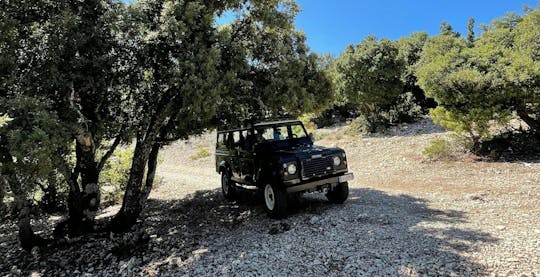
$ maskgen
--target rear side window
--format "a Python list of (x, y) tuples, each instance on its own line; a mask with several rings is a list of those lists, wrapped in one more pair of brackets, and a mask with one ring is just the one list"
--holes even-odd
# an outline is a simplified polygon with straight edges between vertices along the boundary
[(222, 134), (218, 134), (217, 143), (216, 148), (219, 149), (226, 149), (226, 134), (224, 133), (220, 133)]

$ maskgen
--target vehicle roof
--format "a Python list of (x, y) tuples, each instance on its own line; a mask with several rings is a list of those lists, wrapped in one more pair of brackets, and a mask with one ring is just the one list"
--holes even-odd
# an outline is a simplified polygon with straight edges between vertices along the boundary
[(258, 127), (268, 126), (286, 124), (297, 123), (301, 123), (301, 121), (296, 119), (292, 119), (288, 120), (279, 120), (263, 122), (256, 123), (251, 126), (247, 127), (238, 127), (226, 129), (218, 130), (218, 133), (230, 132), (239, 131), (245, 130)]
[(257, 123), (252, 126), (256, 127), (261, 126), (274, 125), (285, 124), (294, 123), (298, 123), (302, 121), (298, 120), (294, 119), (296, 120), (281, 120), (275, 121), (263, 122)]

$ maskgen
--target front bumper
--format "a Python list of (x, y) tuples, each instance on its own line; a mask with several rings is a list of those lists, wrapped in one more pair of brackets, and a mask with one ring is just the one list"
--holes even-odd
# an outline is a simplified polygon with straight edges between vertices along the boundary
[(347, 173), (342, 175), (323, 179), (311, 182), (300, 184), (294, 184), (294, 179), (290, 182), (286, 182), (287, 187), (286, 189), (287, 193), (301, 192), (304, 191), (315, 191), (321, 189), (325, 187), (332, 189), (340, 183), (348, 182), (354, 179), (354, 173)]

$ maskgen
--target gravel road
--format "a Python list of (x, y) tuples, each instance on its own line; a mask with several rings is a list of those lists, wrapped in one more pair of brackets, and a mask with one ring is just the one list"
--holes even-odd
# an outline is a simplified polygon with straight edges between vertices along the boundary
[[(215, 275), (386, 276), (540, 276), (540, 163), (535, 161), (489, 162), (467, 157), (455, 162), (427, 162), (420, 152), (433, 138), (449, 136), (426, 119), (419, 123), (397, 127), (382, 135), (361, 138), (345, 135), (345, 127), (321, 130), (322, 139), (317, 144), (330, 146), (339, 145), (347, 151), (350, 169), (357, 175), (355, 181), (350, 183), (351, 191), (350, 199), (344, 205), (333, 205), (326, 202), (322, 194), (307, 194), (292, 208), (290, 216), (280, 221), (268, 219), (264, 213), (260, 195), (245, 192), (241, 201), (232, 204), (224, 201), (219, 192), (219, 178), (214, 169), (213, 156), (194, 160), (194, 155), (204, 149), (212, 153), (214, 133), (172, 145), (163, 150), (163, 161), (158, 170), (163, 181), (151, 195), (145, 214), (146, 219), (134, 234), (110, 238), (97, 237), (75, 242), (56, 250), (28, 255), (18, 249), (13, 232), (14, 226), (9, 221), (1, 224), (0, 247), (6, 254), (0, 258), (0, 272), (17, 274), (110, 276), (157, 275), (170, 276), (193, 275)], [(52, 224), (50, 219), (35, 222), (44, 226)]]

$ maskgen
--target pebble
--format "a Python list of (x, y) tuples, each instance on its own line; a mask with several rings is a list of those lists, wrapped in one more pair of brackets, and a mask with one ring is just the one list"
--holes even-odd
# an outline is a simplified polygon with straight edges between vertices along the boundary
[[(254, 200), (238, 203), (224, 202), (219, 191), (219, 177), (214, 171), (212, 157), (195, 161), (189, 159), (191, 151), (204, 147), (213, 148), (215, 132), (190, 141), (191, 145), (180, 141), (164, 148), (164, 162), (157, 169), (164, 182), (152, 192), (145, 212), (146, 220), (139, 227), (149, 235), (150, 247), (138, 249), (130, 257), (116, 257), (111, 252), (110, 239), (100, 238), (86, 242), (73, 242), (74, 246), (36, 253), (42, 259), (37, 263), (16, 247), (16, 223), (9, 221), (1, 223), (0, 264), (0, 275), (25, 275), (37, 265), (43, 267), (42, 276), (72, 275), (135, 276), (140, 275), (178, 276), (253, 275), (282, 276), (537, 276), (540, 271), (540, 207), (540, 162), (519, 163), (463, 161), (443, 163), (423, 161), (421, 151), (433, 138), (452, 135), (424, 120), (419, 124), (411, 124), (404, 128), (394, 127), (386, 134), (355, 138), (354, 143), (348, 143), (349, 138), (328, 142), (346, 148), (350, 168), (357, 177), (350, 185), (350, 198), (344, 205), (329, 205), (322, 194), (306, 194), (299, 207), (292, 210), (288, 218), (278, 221), (267, 218), (260, 202)], [(36, 226), (47, 227), (48, 222), (38, 222)]]

